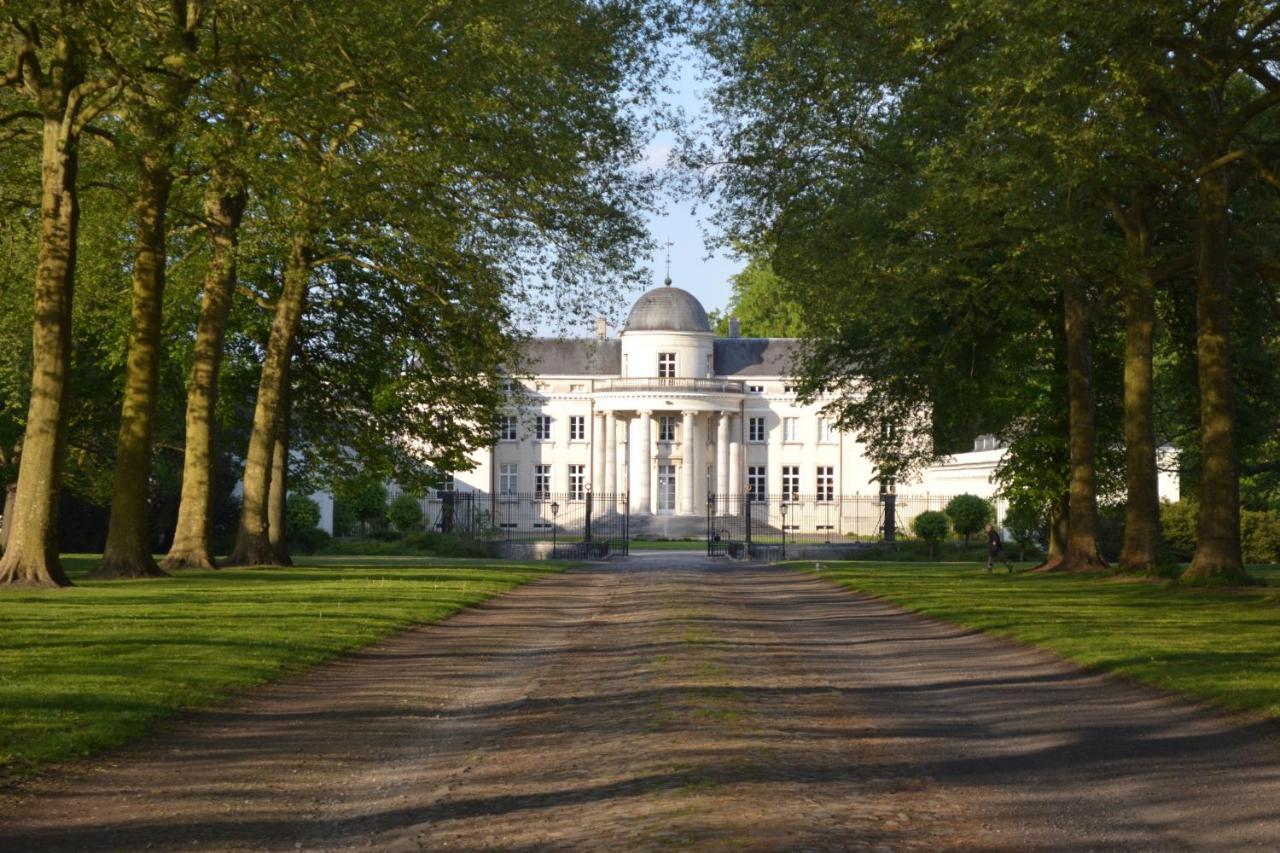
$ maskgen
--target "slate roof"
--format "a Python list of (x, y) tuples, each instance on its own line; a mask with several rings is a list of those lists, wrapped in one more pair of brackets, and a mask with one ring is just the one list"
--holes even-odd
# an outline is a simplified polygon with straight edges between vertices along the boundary
[(523, 353), (527, 362), (525, 368), (533, 375), (615, 376), (621, 374), (621, 340), (600, 338), (573, 339), (533, 338), (524, 346)]
[(792, 372), (792, 359), (799, 352), (800, 341), (793, 338), (717, 338), (714, 342), (714, 373), (719, 376), (789, 376)]
[(622, 331), (664, 331), (709, 332), (710, 328), (706, 311), (696, 297), (682, 289), (666, 285), (649, 291), (641, 296), (633, 306)]

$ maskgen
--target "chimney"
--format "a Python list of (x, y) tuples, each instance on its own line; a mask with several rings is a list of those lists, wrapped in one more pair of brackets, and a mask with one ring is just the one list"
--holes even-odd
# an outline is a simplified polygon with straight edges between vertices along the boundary
[(728, 337), (733, 338), (737, 338), (741, 336), (740, 323), (739, 319), (735, 316), (731, 316), (729, 320)]
[(597, 339), (604, 339), (607, 335), (607, 325), (605, 317), (597, 317), (595, 323), (595, 335)]

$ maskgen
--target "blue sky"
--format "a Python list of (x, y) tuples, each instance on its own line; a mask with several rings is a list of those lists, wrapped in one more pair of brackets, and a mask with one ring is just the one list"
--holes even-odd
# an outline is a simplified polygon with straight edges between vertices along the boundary
[[(729, 278), (743, 266), (743, 261), (731, 257), (722, 251), (711, 252), (703, 235), (711, 230), (710, 209), (704, 204), (694, 213), (697, 198), (673, 192), (662, 196), (660, 213), (648, 217), (649, 232), (658, 248), (646, 262), (651, 274), (651, 287), (661, 286), (666, 270), (666, 243), (670, 240), (671, 274), (673, 284), (694, 294), (708, 310), (726, 308), (731, 291)], [(709, 86), (699, 79), (698, 62), (690, 47), (670, 49), (668, 82), (671, 92), (661, 98), (665, 105), (682, 109), (688, 118), (695, 120), (706, 106), (702, 94)], [(645, 150), (645, 168), (663, 169), (676, 140), (673, 133), (661, 132), (650, 141)], [(572, 323), (566, 333), (572, 335), (592, 333), (594, 318), (583, 318), (580, 322)], [(638, 296), (639, 292), (626, 296), (625, 303), (628, 309)], [(554, 333), (543, 329), (542, 334)]]
[[(731, 257), (722, 251), (712, 252), (706, 245), (703, 234), (711, 229), (710, 210), (703, 204), (695, 215), (692, 210), (697, 199), (686, 196), (669, 195), (663, 199), (664, 212), (660, 215), (649, 217), (649, 230), (659, 248), (650, 260), (653, 286), (661, 285), (665, 273), (665, 243), (671, 241), (671, 276), (674, 285), (686, 289), (698, 298), (708, 310), (726, 307), (731, 292), (730, 277), (742, 267), (743, 261)], [(668, 79), (671, 93), (663, 99), (669, 105), (683, 109), (688, 118), (696, 120), (706, 107), (703, 95), (709, 84), (699, 78), (698, 61), (691, 48), (674, 49)], [(675, 141), (674, 134), (663, 132), (648, 145), (646, 165), (661, 169)]]

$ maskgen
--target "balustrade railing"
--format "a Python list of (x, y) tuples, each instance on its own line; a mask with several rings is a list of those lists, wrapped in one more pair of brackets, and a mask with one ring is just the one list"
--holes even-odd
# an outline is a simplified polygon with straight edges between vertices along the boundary
[(629, 377), (618, 379), (603, 380), (596, 385), (596, 391), (615, 392), (644, 391), (657, 389), (701, 393), (744, 393), (744, 384), (737, 381), (714, 379), (663, 377)]

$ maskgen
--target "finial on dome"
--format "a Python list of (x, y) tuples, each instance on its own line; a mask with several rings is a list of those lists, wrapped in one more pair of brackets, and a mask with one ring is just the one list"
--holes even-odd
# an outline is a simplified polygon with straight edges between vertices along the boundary
[(664, 285), (668, 287), (672, 286), (672, 281), (670, 275), (671, 256), (670, 250), (672, 245), (674, 245), (672, 241), (668, 240), (665, 244), (666, 250), (666, 276), (664, 280)]
[(672, 280), (669, 275), (664, 279), (664, 285), (670, 287), (672, 284)]

